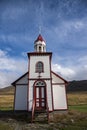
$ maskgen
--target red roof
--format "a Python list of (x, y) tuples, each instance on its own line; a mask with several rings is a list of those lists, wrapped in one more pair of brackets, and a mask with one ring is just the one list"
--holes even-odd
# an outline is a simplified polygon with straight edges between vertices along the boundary
[(39, 35), (35, 41), (35, 42), (40, 41), (44, 41), (43, 37), (42, 37), (40, 33)]

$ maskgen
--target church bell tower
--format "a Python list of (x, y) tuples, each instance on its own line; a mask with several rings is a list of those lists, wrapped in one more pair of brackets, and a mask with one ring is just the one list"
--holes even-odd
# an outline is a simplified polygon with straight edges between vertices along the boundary
[(46, 44), (44, 40), (41, 35), (40, 33), (39, 35), (35, 41), (34, 44), (34, 48), (35, 52), (46, 52)]

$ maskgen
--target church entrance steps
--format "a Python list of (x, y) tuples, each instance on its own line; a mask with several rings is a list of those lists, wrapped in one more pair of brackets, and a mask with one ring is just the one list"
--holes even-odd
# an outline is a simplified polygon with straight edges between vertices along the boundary
[(42, 110), (38, 111), (40, 110), (35, 110), (33, 122), (44, 122), (42, 123), (46, 122), (44, 123), (48, 122), (48, 115), (46, 110)]

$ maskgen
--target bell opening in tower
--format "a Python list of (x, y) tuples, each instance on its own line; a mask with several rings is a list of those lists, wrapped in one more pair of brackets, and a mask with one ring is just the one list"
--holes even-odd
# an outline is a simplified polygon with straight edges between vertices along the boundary
[(39, 46), (39, 52), (41, 52), (41, 46)]

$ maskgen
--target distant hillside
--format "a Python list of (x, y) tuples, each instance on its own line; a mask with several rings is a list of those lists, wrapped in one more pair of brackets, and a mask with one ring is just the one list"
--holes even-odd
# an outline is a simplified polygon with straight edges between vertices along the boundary
[(79, 81), (73, 81), (69, 82), (68, 86), (67, 87), (67, 92), (71, 92), (80, 91), (87, 91), (87, 80), (83, 80)]
[(7, 86), (9, 87), (1, 88), (0, 91), (0, 95), (6, 94), (13, 95), (14, 93), (14, 87), (12, 86)]
[[(67, 87), (66, 86), (67, 92), (71, 92), (82, 91), (87, 91), (87, 80), (83, 80), (79, 81), (70, 81)], [(7, 87), (0, 89), (0, 95), (5, 94), (13, 95), (14, 93), (14, 87), (12, 86), (8, 86), (10, 87)]]

